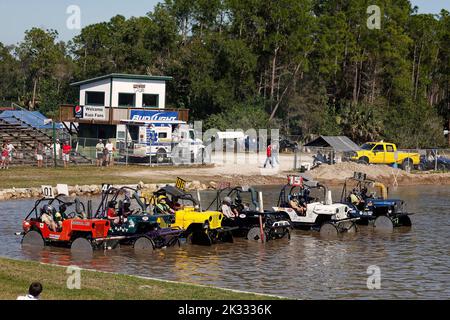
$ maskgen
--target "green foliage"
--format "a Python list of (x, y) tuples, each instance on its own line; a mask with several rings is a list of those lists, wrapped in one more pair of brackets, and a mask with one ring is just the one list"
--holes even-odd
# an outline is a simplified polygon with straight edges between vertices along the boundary
[(214, 128), (225, 132), (228, 129), (241, 129), (245, 131), (249, 129), (266, 129), (270, 128), (269, 117), (260, 104), (250, 102), (246, 103), (237, 104), (231, 107), (225, 112), (218, 114), (211, 115), (205, 122), (205, 128), (210, 129)]
[[(383, 138), (408, 146), (439, 145), (443, 143), (442, 135), (444, 122), (448, 123), (450, 106), (450, 14), (444, 10), (438, 15), (417, 14), (409, 0), (330, 0), (326, 1), (316, 0), (164, 0), (145, 15), (128, 19), (118, 14), (109, 21), (83, 27), (80, 34), (66, 44), (59, 42), (57, 31), (34, 28), (26, 32), (24, 39), (16, 48), (0, 46), (0, 72), (4, 75), (0, 84), (0, 99), (18, 99), (25, 104), (35, 96), (36, 105), (47, 114), (55, 114), (59, 103), (77, 103), (76, 91), (68, 83), (114, 72), (173, 76), (175, 81), (168, 83), (168, 107), (190, 108), (193, 120), (206, 120), (209, 126), (218, 128), (276, 126), (286, 135), (302, 135), (305, 139), (318, 134), (334, 135), (345, 134), (359, 142)], [(377, 4), (381, 9), (381, 30), (367, 29), (367, 6)]]
[(340, 113), (340, 119), (339, 121), (344, 134), (348, 136), (356, 142), (363, 143), (369, 141), (375, 141), (379, 139), (383, 131), (383, 121), (382, 116), (377, 108), (371, 105), (363, 104), (358, 104), (356, 105), (348, 105), (343, 108)]

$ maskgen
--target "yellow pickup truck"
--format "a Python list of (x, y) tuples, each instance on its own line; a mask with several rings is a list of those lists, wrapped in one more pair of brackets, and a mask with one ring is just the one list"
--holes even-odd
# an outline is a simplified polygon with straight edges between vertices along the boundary
[(360, 151), (354, 152), (351, 157), (351, 161), (357, 161), (358, 163), (369, 164), (386, 164), (390, 165), (396, 163), (401, 166), (404, 170), (409, 171), (420, 163), (420, 153), (413, 153), (398, 151), (396, 145), (392, 143), (388, 143), (381, 141), (383, 142), (370, 142), (366, 143), (362, 146)]

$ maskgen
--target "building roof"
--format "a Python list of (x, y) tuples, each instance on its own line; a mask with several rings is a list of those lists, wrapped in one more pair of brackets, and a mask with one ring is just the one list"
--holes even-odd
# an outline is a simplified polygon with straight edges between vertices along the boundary
[(87, 84), (96, 82), (107, 79), (117, 79), (138, 80), (144, 80), (165, 81), (169, 81), (173, 80), (173, 77), (165, 76), (155, 76), (143, 75), (121, 74), (117, 73), (113, 73), (111, 74), (110, 74), (77, 82), (71, 84), (71, 86), (79, 86)]
[(306, 147), (314, 147), (333, 148), (334, 151), (339, 152), (357, 151), (361, 149), (359, 146), (346, 136), (320, 136), (320, 137), (304, 145)]
[[(0, 114), (0, 118), (9, 123), (18, 123), (17, 119), (37, 129), (52, 129), (53, 125), (52, 123), (47, 123), (47, 119), (44, 115), (37, 111), (17, 110), (11, 111), (5, 111)], [(63, 125), (60, 123), (56, 123), (56, 129), (63, 129)]]

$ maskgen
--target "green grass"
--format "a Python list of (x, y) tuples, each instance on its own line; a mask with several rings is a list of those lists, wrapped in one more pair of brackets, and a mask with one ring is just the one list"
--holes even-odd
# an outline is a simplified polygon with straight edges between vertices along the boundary
[(64, 267), (51, 266), (29, 261), (19, 261), (0, 258), (0, 300), (15, 300), (17, 296), (26, 294), (29, 286), (32, 282), (37, 281), (42, 283), (44, 290), (41, 296), (42, 300), (245, 300), (262, 300), (273, 299), (275, 297), (236, 292), (216, 288), (144, 279), (130, 276), (89, 271), (81, 271), (81, 290), (68, 290), (67, 285), (68, 276)]
[[(92, 166), (80, 166), (78, 167), (72, 166), (66, 169), (62, 168), (47, 168), (25, 167), (14, 167), (1, 172), (2, 181), (0, 185), (2, 189), (15, 187), (18, 188), (39, 187), (42, 185), (55, 185), (59, 183), (67, 184), (71, 186), (80, 185), (99, 185), (103, 183), (118, 184), (137, 184), (140, 178), (132, 177), (128, 177), (126, 173), (129, 172), (147, 170), (160, 170), (162, 168), (137, 166), (117, 166), (106, 168), (99, 168)], [(142, 182), (149, 183), (167, 183), (174, 182), (173, 177), (168, 177), (165, 181), (160, 179), (152, 181), (148, 179)], [(169, 167), (162, 169), (170, 171), (174, 169), (174, 167)]]

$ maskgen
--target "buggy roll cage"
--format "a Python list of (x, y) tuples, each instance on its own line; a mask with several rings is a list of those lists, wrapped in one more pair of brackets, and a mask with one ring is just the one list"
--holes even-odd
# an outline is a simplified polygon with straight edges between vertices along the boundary
[[(230, 197), (235, 193), (236, 193), (236, 198), (241, 199), (241, 193), (250, 193), (251, 195), (251, 201), (254, 206), (255, 206), (257, 212), (259, 207), (259, 202), (257, 198), (257, 193), (255, 189), (251, 187), (248, 188), (244, 188), (240, 186), (238, 187), (234, 187), (232, 188), (230, 187), (218, 190), (215, 198), (211, 203), (206, 210), (210, 210), (213, 205), (216, 204), (216, 210), (219, 210), (222, 202), (222, 199), (226, 197)], [(222, 198), (222, 196), (227, 190), (228, 192)]]
[(374, 181), (376, 180), (369, 179), (364, 175), (360, 177), (358, 177), (355, 173), (355, 176), (345, 179), (345, 180), (341, 195), (341, 202), (346, 202), (347, 200), (349, 188), (348, 189), (348, 184), (351, 182), (356, 182), (356, 184), (353, 189), (358, 189), (356, 190), (361, 191), (365, 186), (368, 190), (369, 188), (370, 187), (375, 188), (379, 188), (381, 192), (381, 199), (385, 201), (388, 197), (388, 188), (383, 184), (379, 182)]
[[(280, 193), (278, 201), (278, 207), (280, 207), (288, 203), (289, 198), (294, 192), (298, 187), (299, 192), (304, 190), (307, 189), (309, 190), (314, 189), (322, 189), (324, 193), (324, 199), (326, 199), (327, 193), (328, 190), (326, 186), (314, 181), (305, 180), (302, 186), (298, 186), (298, 185), (295, 186), (288, 184), (283, 187)], [(289, 192), (286, 191), (289, 190)]]
[(167, 196), (168, 195), (172, 196), (172, 199), (175, 198), (183, 200), (191, 201), (195, 207), (196, 206), (200, 204), (198, 202), (192, 195), (192, 194), (187, 193), (179, 189), (169, 185), (159, 189), (158, 191), (154, 192), (154, 197), (157, 197), (163, 195)]
[[(108, 190), (102, 193), (102, 198), (98, 208), (95, 215), (96, 218), (105, 216), (108, 208), (108, 204), (113, 201), (116, 201), (120, 194), (124, 194), (128, 197), (127, 191), (131, 191), (131, 199), (135, 199), (138, 204), (141, 208), (143, 212), (147, 212), (148, 205), (143, 202), (140, 197), (137, 189), (129, 187), (123, 187), (119, 188), (111, 187)], [(112, 198), (108, 197), (113, 194)]]
[(24, 220), (28, 220), (33, 213), (34, 213), (36, 219), (40, 218), (40, 214), (38, 210), (39, 205), (43, 202), (47, 201), (48, 206), (49, 205), (53, 205), (56, 201), (59, 206), (63, 204), (69, 207), (75, 204), (75, 213), (80, 214), (85, 211), (85, 205), (77, 198), (74, 199), (74, 201), (66, 201), (61, 198), (66, 197), (68, 196), (61, 194), (53, 198), (42, 198), (36, 201), (33, 207), (29, 213)]

